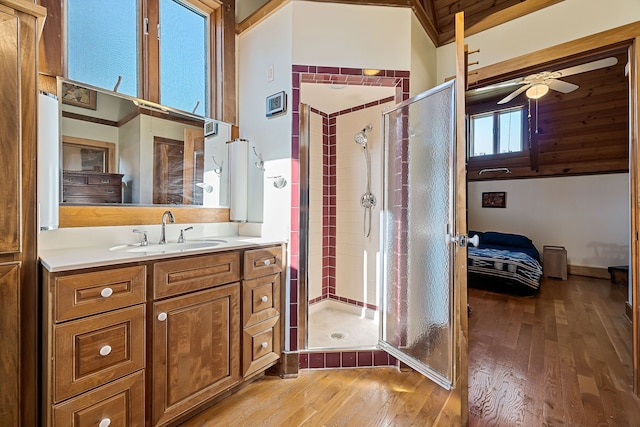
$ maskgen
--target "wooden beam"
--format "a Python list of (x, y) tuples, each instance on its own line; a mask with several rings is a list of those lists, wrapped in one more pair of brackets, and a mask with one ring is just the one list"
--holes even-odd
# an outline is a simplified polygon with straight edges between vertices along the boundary
[(433, 10), (433, 6), (430, 0), (427, 0), (427, 4), (431, 5), (430, 11), (425, 10), (425, 9), (419, 0), (413, 0), (413, 6), (412, 8), (416, 17), (431, 40), (434, 44), (434, 45), (438, 46), (439, 34), (440, 32), (437, 23), (437, 19)]
[[(465, 35), (470, 36), (513, 20), (563, 1), (564, 0), (527, 0), (518, 4), (492, 14), (472, 25), (465, 30)], [(437, 45), (438, 47), (455, 41), (450, 37), (444, 36)]]
[(477, 80), (474, 86), (480, 86), (498, 81), (520, 73), (525, 70), (547, 63), (577, 56), (584, 53), (617, 45), (630, 44), (635, 37), (640, 35), (640, 21), (626, 25), (568, 42), (547, 48), (477, 69)]

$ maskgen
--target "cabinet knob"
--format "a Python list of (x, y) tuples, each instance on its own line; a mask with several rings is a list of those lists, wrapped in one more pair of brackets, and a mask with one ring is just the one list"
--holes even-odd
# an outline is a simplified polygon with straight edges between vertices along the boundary
[(103, 289), (102, 289), (100, 294), (101, 294), (102, 297), (106, 298), (110, 297), (113, 293), (113, 292), (112, 288), (108, 287), (107, 287)]
[(263, 342), (261, 345), (262, 348), (266, 349), (268, 346), (268, 342)]
[(160, 312), (157, 317), (159, 321), (165, 321), (167, 318), (167, 313), (165, 312)]
[(106, 356), (110, 354), (112, 350), (111, 346), (107, 345), (101, 347), (99, 351), (100, 355), (102, 356)]
[(268, 301), (268, 297), (265, 295), (266, 296), (262, 296), (261, 299), (262, 302), (266, 302)]
[(270, 259), (266, 259), (265, 261), (264, 259), (264, 265), (269, 266), (271, 264), (271, 260)]
[(109, 427), (111, 423), (111, 420), (109, 418), (105, 418), (101, 420), (99, 424), (99, 427)]

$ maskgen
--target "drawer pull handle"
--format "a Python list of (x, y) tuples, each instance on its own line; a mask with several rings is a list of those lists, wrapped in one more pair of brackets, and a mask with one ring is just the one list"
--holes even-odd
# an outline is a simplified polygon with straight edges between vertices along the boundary
[(265, 295), (266, 296), (262, 296), (261, 299), (262, 302), (266, 302), (268, 301), (268, 297)]
[(102, 288), (101, 295), (102, 297), (106, 298), (110, 297), (113, 293), (113, 292), (112, 288), (107, 287), (103, 289)]
[(110, 180), (106, 179), (101, 179), (101, 181), (99, 181), (103, 184), (107, 184), (110, 183)]
[(268, 346), (268, 342), (263, 342), (261, 345), (262, 348), (266, 349)]
[(264, 265), (269, 266), (271, 264), (271, 260), (267, 259), (265, 260), (264, 261)]
[(109, 418), (105, 418), (101, 420), (99, 424), (99, 427), (109, 427), (111, 423), (111, 420)]
[(165, 312), (160, 312), (157, 317), (159, 321), (165, 321), (167, 318), (167, 313)]
[(101, 347), (99, 352), (101, 356), (106, 356), (110, 354), (112, 350), (112, 347), (108, 345), (104, 345), (106, 346)]

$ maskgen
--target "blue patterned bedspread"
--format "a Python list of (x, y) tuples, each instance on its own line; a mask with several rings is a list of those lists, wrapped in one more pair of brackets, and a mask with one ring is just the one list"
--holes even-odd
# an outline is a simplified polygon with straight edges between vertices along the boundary
[(543, 272), (541, 264), (530, 256), (522, 252), (516, 252), (504, 250), (468, 247), (468, 272), (494, 277), (504, 282), (514, 283), (515, 286), (523, 286), (534, 291), (539, 289)]

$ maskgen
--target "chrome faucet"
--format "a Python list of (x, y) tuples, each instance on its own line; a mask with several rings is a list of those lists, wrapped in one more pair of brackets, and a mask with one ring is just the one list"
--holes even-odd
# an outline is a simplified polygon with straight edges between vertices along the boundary
[(166, 223), (166, 219), (168, 216), (170, 224), (171, 223), (175, 223), (175, 219), (173, 213), (168, 210), (163, 213), (162, 219), (162, 223), (161, 234), (159, 244), (166, 244), (166, 236), (165, 231)]

